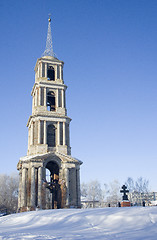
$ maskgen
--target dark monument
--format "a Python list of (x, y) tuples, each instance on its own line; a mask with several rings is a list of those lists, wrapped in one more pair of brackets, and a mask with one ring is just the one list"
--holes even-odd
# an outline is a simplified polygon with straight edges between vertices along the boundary
[(120, 190), (120, 193), (123, 193), (121, 205), (121, 207), (130, 207), (131, 205), (129, 199), (128, 201), (128, 197), (126, 193), (129, 193), (129, 189), (128, 191), (127, 188), (124, 184), (122, 187), (122, 190)]

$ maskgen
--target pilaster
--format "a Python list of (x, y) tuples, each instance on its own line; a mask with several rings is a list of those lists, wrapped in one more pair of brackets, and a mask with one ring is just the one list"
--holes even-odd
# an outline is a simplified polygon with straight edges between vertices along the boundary
[(57, 127), (57, 145), (60, 145), (60, 122), (58, 122)]
[(38, 124), (38, 144), (42, 143), (41, 142), (41, 121), (39, 119)]
[(65, 122), (63, 122), (63, 147), (66, 143), (66, 135), (65, 126)]
[(44, 123), (44, 144), (47, 144), (47, 125), (45, 120)]

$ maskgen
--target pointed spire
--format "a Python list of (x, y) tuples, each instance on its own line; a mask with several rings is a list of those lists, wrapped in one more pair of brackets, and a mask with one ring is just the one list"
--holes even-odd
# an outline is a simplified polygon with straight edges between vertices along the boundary
[(51, 17), (49, 16), (51, 16), (49, 13), (48, 26), (47, 39), (46, 44), (46, 48), (43, 54), (43, 56), (53, 56), (54, 58), (55, 55), (53, 51), (52, 39), (51, 30)]

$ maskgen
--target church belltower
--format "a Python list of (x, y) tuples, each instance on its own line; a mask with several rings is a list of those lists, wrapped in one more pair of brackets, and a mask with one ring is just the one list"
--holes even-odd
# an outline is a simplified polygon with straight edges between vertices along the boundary
[(27, 125), (28, 129), (28, 147), (27, 156), (20, 158), (17, 167), (20, 176), (19, 183), (18, 211), (22, 211), (35, 210), (37, 207), (41, 209), (56, 208), (80, 207), (80, 166), (82, 162), (72, 157), (71, 152), (69, 131), (69, 127), (71, 119), (67, 116), (66, 103), (66, 95), (65, 95), (67, 87), (64, 83), (63, 78), (63, 68), (64, 62), (57, 59), (53, 51), (51, 31), (51, 19), (49, 16), (48, 23), (48, 29), (46, 47), (42, 57), (38, 59), (35, 68), (35, 83), (31, 92), (32, 98), (32, 114), (29, 118)]

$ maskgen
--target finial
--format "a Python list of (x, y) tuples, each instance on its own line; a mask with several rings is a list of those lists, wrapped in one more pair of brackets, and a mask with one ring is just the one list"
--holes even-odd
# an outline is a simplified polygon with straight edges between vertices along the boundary
[(51, 22), (51, 14), (49, 14), (49, 18), (48, 21)]
[(47, 37), (46, 44), (46, 48), (43, 54), (43, 56), (53, 56), (54, 58), (55, 55), (53, 51), (52, 39), (51, 30), (51, 14), (49, 14), (48, 23), (48, 28)]

